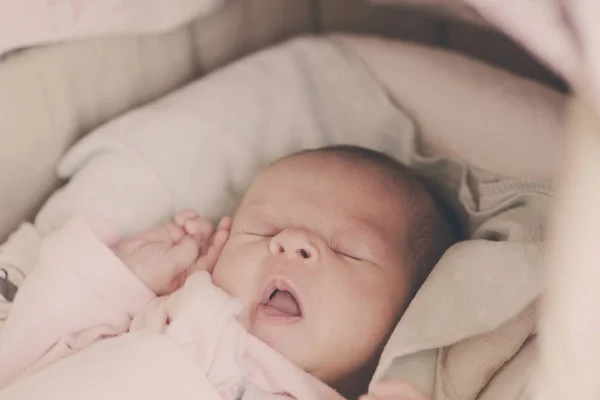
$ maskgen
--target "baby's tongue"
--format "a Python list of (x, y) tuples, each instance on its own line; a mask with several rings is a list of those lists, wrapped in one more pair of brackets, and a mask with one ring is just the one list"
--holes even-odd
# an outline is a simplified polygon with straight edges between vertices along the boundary
[(296, 300), (292, 294), (286, 291), (277, 291), (272, 298), (267, 304), (266, 306), (270, 313), (271, 314), (277, 316), (300, 316), (300, 312), (298, 304)]

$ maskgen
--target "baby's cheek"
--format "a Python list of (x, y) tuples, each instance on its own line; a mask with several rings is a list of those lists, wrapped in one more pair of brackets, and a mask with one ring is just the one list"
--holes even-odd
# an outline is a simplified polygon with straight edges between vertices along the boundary
[(366, 290), (363, 286), (362, 290), (356, 290), (352, 295), (341, 296), (336, 299), (330, 299), (330, 304), (335, 301), (336, 307), (330, 310), (330, 329), (338, 334), (338, 338), (332, 340), (344, 340), (344, 346), (354, 356), (364, 361), (372, 356), (374, 352), (378, 350), (382, 341), (386, 339), (391, 326), (395, 324), (394, 309), (389, 303), (386, 297), (381, 296), (376, 290)]
[(244, 289), (248, 286), (248, 281), (244, 279), (247, 272), (241, 259), (234, 254), (229, 253), (224, 250), (217, 262), (213, 272), (213, 283), (217, 286), (224, 290), (233, 297), (242, 298)]
[[(348, 310), (353, 310), (354, 315), (348, 317), (353, 319), (357, 333), (361, 333), (364, 338), (367, 345), (372, 349), (378, 348), (383, 340), (385, 341), (399, 320), (402, 309), (401, 305), (403, 302), (401, 298), (402, 292), (395, 293), (383, 287), (374, 286), (363, 291), (347, 306)], [(377, 313), (372, 311), (377, 309)], [(357, 314), (361, 317), (356, 318)]]
[(227, 267), (231, 264), (227, 262), (227, 257), (225, 254), (221, 254), (214, 268), (212, 275), (212, 279), (214, 284), (229, 293), (230, 289), (228, 286), (231, 280), (229, 277), (231, 274), (230, 268)]
[(241, 301), (243, 307), (241, 312), (237, 317), (238, 321), (247, 329), (249, 328), (250, 300), (251, 296), (249, 295), (251, 287), (250, 281), (246, 278), (244, 281), (244, 273), (243, 268), (236, 264), (235, 260), (222, 255), (213, 272), (213, 283), (233, 297)]

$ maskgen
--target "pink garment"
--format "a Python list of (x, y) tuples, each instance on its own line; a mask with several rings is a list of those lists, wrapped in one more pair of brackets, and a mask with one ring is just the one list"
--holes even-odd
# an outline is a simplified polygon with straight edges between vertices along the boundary
[(119, 236), (99, 225), (93, 227), (81, 220), (75, 219), (44, 241), (37, 266), (19, 290), (10, 316), (0, 336), (0, 389), (72, 354), (103, 338), (125, 335), (133, 335), (140, 330), (148, 330), (168, 336), (197, 365), (199, 374), (204, 374), (224, 399), (285, 398), (310, 399), (323, 398), (342, 399), (337, 393), (293, 364), (279, 353), (246, 331), (235, 318), (241, 307), (240, 303), (212, 284), (210, 275), (204, 271), (189, 277), (183, 288), (169, 296), (157, 297), (145, 287), (109, 249)]

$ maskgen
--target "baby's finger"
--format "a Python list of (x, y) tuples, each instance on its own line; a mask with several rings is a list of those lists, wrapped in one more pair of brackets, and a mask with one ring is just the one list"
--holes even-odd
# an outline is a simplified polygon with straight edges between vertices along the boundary
[(183, 227), (184, 226), (186, 221), (190, 219), (194, 219), (199, 218), (198, 214), (195, 210), (191, 209), (184, 209), (176, 214), (174, 217), (174, 222)]
[(228, 216), (224, 217), (220, 220), (220, 221), (217, 228), (217, 231), (222, 230), (230, 230), (232, 225), (232, 221), (233, 221), (232, 217)]
[(188, 234), (201, 236), (207, 238), (213, 234), (214, 230), (212, 224), (207, 220), (196, 218), (197, 219), (192, 219), (185, 221), (184, 228)]
[(199, 251), (199, 256), (201, 257), (205, 255), (208, 251), (208, 250), (211, 246), (212, 241), (212, 237), (214, 237), (214, 233), (208, 240), (202, 239), (198, 241), (197, 240)]
[[(219, 237), (223, 242), (219, 244), (219, 247), (222, 247), (226, 242), (230, 232), (232, 223), (232, 217), (223, 217), (219, 223), (215, 234), (213, 234), (205, 247), (203, 247), (204, 253), (201, 248), (201, 254), (206, 253), (210, 247), (214, 245), (215, 238)], [(218, 236), (219, 232), (227, 232), (227, 235), (225, 236), (222, 235)]]
[(144, 245), (149, 242), (175, 243), (182, 239), (185, 233), (179, 226), (172, 222), (163, 226), (151, 229), (134, 235), (125, 240), (137, 246)]
[(194, 269), (199, 271), (204, 270), (210, 272), (211, 274), (224, 246), (227, 241), (229, 235), (229, 231), (219, 231), (213, 236), (212, 245), (209, 247), (204, 256), (200, 257)]
[(198, 247), (192, 237), (186, 236), (178, 243), (174, 245), (169, 249), (167, 251), (165, 255), (166, 259), (169, 260), (168, 264), (170, 267), (170, 271), (163, 271), (166, 273), (172, 278), (180, 274), (188, 269), (198, 257)]
[(163, 227), (163, 228), (167, 233), (172, 243), (176, 243), (183, 239), (185, 235), (185, 231), (179, 226), (172, 222)]
[(212, 249), (213, 252), (217, 253), (217, 259), (229, 237), (230, 232), (227, 230), (219, 230), (210, 238), (209, 242), (205, 245), (201, 251), (201, 254), (207, 254)]
[(206, 261), (210, 267), (211, 272), (219, 258), (224, 247), (229, 237), (229, 231), (221, 230), (216, 233), (213, 237), (213, 241), (211, 246), (208, 250), (206, 256)]
[(167, 294), (173, 293), (174, 292), (182, 287), (186, 280), (188, 275), (188, 271), (186, 270), (175, 277), (172, 282)]
[(230, 234), (229, 230), (219, 230), (213, 236), (211, 244), (211, 248), (214, 249), (220, 256), (220, 254), (228, 239)]
[(210, 247), (204, 256), (199, 259), (196, 265), (195, 269), (199, 271), (206, 271), (212, 274), (215, 265), (218, 258), (219, 254), (214, 247)]

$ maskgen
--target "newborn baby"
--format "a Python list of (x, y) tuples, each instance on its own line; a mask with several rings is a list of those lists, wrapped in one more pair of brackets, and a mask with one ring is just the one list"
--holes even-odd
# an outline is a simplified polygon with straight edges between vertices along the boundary
[[(337, 146), (302, 152), (281, 159), (264, 170), (247, 192), (233, 218), (224, 218), (214, 233), (210, 224), (189, 210), (177, 214), (171, 223), (119, 241), (106, 228), (96, 227), (91, 231), (108, 246), (124, 266), (106, 274), (121, 274), (123, 279), (112, 279), (111, 293), (122, 293), (128, 286), (127, 301), (125, 317), (107, 321), (93, 321), (78, 327), (64, 352), (54, 351), (60, 338), (69, 332), (58, 332), (38, 353), (19, 344), (19, 324), (29, 316), (40, 318), (26, 297), (34, 291), (35, 280), (28, 280), (17, 295), (13, 311), (0, 341), (0, 387), (99, 339), (145, 328), (164, 332), (176, 341), (185, 342), (196, 325), (200, 337), (207, 324), (195, 324), (194, 319), (208, 318), (213, 322), (219, 315), (234, 316), (223, 319), (220, 343), (209, 349), (195, 345), (193, 355), (214, 353), (212, 364), (205, 372), (224, 398), (251, 398), (250, 393), (299, 398), (304, 397), (303, 386), (307, 387), (312, 398), (338, 397), (329, 387), (348, 398), (355, 398), (365, 392), (386, 342), (411, 299), (446, 249), (457, 239), (446, 210), (404, 165), (381, 153), (353, 146)], [(421, 395), (408, 384), (389, 382), (374, 386), (367, 396), (373, 399), (392, 398), (416, 398)], [(239, 345), (241, 336), (246, 346), (242, 366), (235, 364), (231, 348)], [(204, 294), (221, 306), (218, 313), (205, 306)], [(235, 368), (237, 379), (229, 376)], [(124, 273), (136, 276), (135, 282)]]

